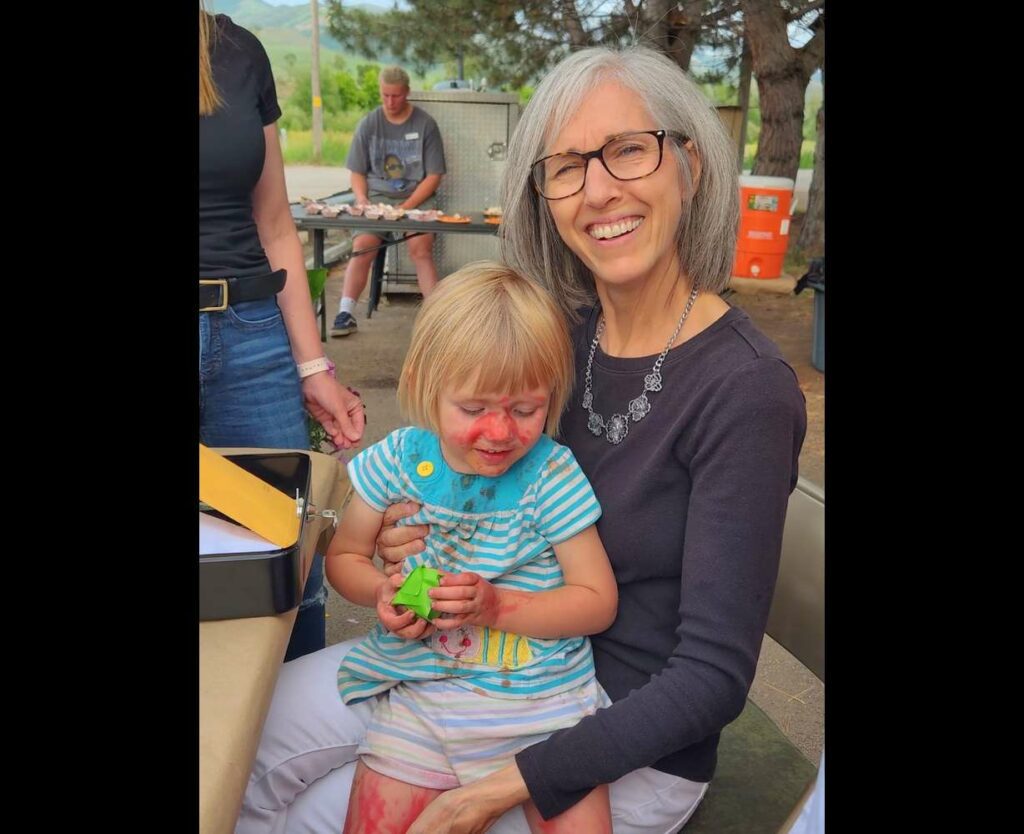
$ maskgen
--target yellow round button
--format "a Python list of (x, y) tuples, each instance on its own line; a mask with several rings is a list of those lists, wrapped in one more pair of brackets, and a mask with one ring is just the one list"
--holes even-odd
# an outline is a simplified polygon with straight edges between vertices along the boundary
[(419, 463), (416, 468), (416, 473), (422, 477), (429, 477), (434, 471), (434, 465), (432, 462), (424, 460)]

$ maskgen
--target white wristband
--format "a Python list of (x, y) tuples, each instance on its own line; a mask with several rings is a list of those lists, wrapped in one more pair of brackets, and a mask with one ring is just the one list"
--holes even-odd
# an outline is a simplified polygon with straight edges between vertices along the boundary
[(300, 380), (320, 372), (331, 370), (331, 362), (325, 357), (320, 357), (309, 361), (297, 364), (296, 366)]

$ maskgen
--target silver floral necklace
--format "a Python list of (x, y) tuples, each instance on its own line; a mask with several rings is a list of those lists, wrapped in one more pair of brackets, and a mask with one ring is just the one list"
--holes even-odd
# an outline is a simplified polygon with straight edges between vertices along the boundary
[(589, 413), (588, 428), (596, 437), (604, 434), (607, 441), (615, 446), (628, 435), (630, 416), (633, 422), (640, 422), (651, 411), (651, 404), (647, 397), (647, 392), (657, 392), (662, 390), (662, 380), (660, 369), (664, 360), (679, 334), (684, 323), (690, 312), (698, 294), (697, 288), (693, 288), (680, 318), (667, 344), (655, 362), (650, 374), (644, 376), (644, 391), (636, 398), (630, 401), (628, 407), (628, 415), (615, 413), (606, 421), (602, 415), (592, 410), (593, 399), (592, 386), (592, 366), (594, 355), (605, 326), (605, 321), (603, 315), (598, 323), (587, 361), (582, 407)]

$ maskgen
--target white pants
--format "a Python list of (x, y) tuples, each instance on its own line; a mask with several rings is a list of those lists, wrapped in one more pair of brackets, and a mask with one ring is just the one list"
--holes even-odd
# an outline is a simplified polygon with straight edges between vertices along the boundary
[[(234, 834), (338, 834), (343, 827), (356, 761), (356, 750), (364, 734), (373, 709), (372, 700), (346, 707), (338, 694), (336, 676), (341, 659), (357, 640), (334, 645), (284, 664), (278, 680)], [(706, 792), (708, 786), (646, 768), (628, 774), (609, 786), (614, 834), (672, 834), (689, 818)], [(490, 830), (494, 834), (529, 834), (521, 806), (504, 814)]]

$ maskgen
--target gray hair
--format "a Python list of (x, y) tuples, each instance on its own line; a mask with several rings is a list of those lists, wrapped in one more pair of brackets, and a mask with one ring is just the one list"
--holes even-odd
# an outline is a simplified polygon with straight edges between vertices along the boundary
[(688, 154), (678, 143), (665, 141), (672, 148), (686, 187), (681, 223), (676, 235), (680, 265), (698, 290), (718, 293), (727, 285), (733, 265), (739, 215), (736, 148), (712, 105), (689, 77), (667, 57), (646, 47), (633, 47), (619, 51), (596, 46), (575, 52), (555, 67), (541, 82), (521, 117), (510, 141), (507, 164), (503, 175), (500, 200), (504, 209), (500, 249), (503, 260), (512, 268), (542, 283), (551, 291), (572, 322), (578, 320), (577, 308), (595, 302), (594, 276), (559, 236), (545, 200), (533, 189), (530, 173), (533, 162), (551, 152), (547, 146), (572, 118), (585, 96), (605, 81), (614, 81), (635, 92), (658, 127), (688, 135), (700, 164), (699, 182), (694, 192)]
[(409, 88), (410, 84), (410, 78), (407, 72), (402, 68), (396, 65), (383, 67), (379, 74), (379, 83), (392, 85), (399, 84)]

